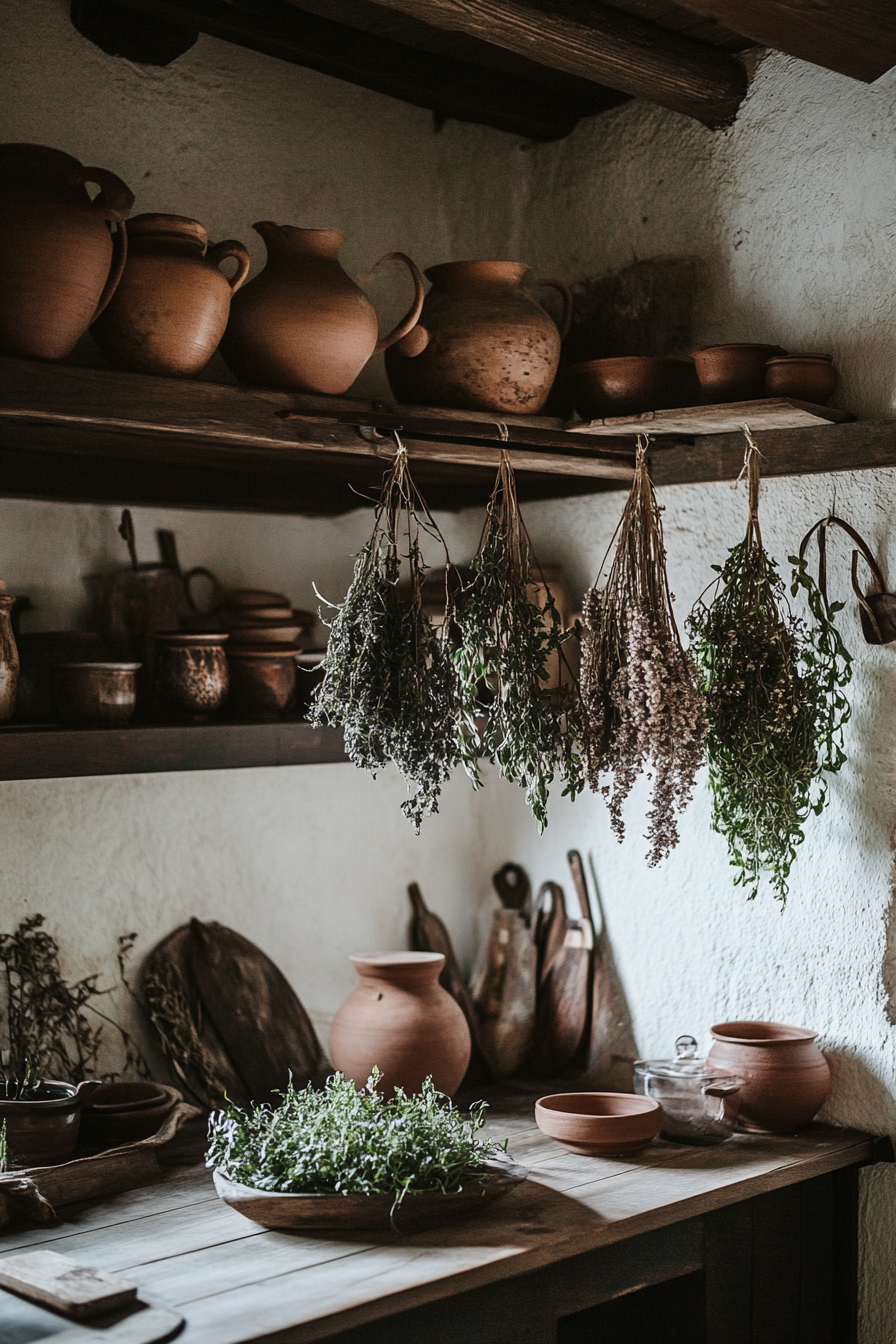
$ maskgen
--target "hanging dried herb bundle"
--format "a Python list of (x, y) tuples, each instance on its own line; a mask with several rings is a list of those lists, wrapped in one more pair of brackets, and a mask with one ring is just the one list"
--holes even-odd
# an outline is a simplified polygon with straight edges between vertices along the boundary
[(604, 588), (593, 587), (585, 597), (582, 697), (587, 726), (589, 785), (607, 798), (614, 832), (621, 841), (624, 835), (623, 806), (638, 776), (649, 769), (653, 775), (652, 800), (648, 817), (649, 865), (657, 865), (678, 842), (676, 815), (689, 802), (704, 753), (707, 719), (697, 671), (688, 653), (683, 649), (672, 611), (660, 515), (646, 461), (646, 443), (639, 438), (633, 484), (614, 540), (617, 546)]
[[(497, 764), (503, 777), (525, 788), (528, 803), (541, 829), (547, 824), (548, 790), (557, 772), (562, 777), (564, 796), (576, 796), (585, 785), (580, 747), (581, 720), (577, 685), (561, 647), (572, 632), (565, 632), (549, 588), (533, 562), (530, 542), (521, 518), (513, 472), (506, 451), (502, 451), (498, 477), (489, 504), (483, 533), (457, 619), (461, 644), (455, 656), (460, 673), (468, 725), (478, 713), (485, 718), (479, 737), (479, 753)], [(548, 657), (558, 650), (565, 670), (564, 685), (548, 692)], [(537, 578), (547, 595), (544, 607), (531, 601), (531, 586)]]
[(713, 802), (713, 828), (726, 837), (731, 863), (738, 871), (734, 883), (748, 887), (750, 900), (756, 896), (761, 872), (767, 872), (777, 900), (786, 901), (790, 870), (810, 812), (821, 813), (827, 797), (826, 773), (836, 772), (845, 761), (841, 733), (851, 711), (842, 689), (851, 680), (850, 656), (833, 625), (833, 617), (843, 604), (829, 603), (811, 577), (805, 562), (794, 556), (793, 595), (802, 590), (807, 597), (811, 621), (808, 625), (792, 614), (776, 564), (764, 551), (758, 518), (759, 451), (746, 429), (748, 443), (745, 465), (750, 491), (750, 515), (745, 539), (731, 550), (717, 580), (711, 603), (697, 602), (688, 623), (704, 678), (709, 720), (707, 747)]
[[(371, 538), (357, 557), (351, 587), (332, 622), (322, 681), (315, 694), (311, 714), (313, 723), (343, 726), (347, 753), (356, 766), (375, 772), (392, 762), (415, 792), (401, 806), (418, 831), (423, 817), (438, 810), (439, 789), (460, 761), (476, 772), (474, 750), (463, 733), (457, 670), (446, 638), (451, 614), (440, 631), (435, 630), (423, 609), (421, 591), (427, 570), (420, 550), (421, 530), (445, 544), (408, 471), (406, 450), (399, 444), (394, 465), (384, 483)], [(404, 561), (410, 572), (409, 592), (399, 588)]]

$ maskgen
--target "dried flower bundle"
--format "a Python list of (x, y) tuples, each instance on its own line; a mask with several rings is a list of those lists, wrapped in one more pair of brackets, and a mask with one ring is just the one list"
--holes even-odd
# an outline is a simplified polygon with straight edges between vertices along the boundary
[[(557, 772), (562, 777), (564, 796), (575, 796), (585, 785), (580, 747), (581, 719), (577, 686), (561, 648), (572, 632), (565, 632), (549, 588), (533, 562), (530, 542), (521, 518), (513, 472), (506, 451), (502, 451), (498, 477), (489, 503), (483, 533), (457, 620), (461, 645), (454, 656), (461, 675), (463, 700), (469, 725), (479, 713), (484, 723), (478, 739), (479, 752), (497, 765), (503, 777), (525, 788), (528, 803), (541, 829), (547, 824), (548, 790)], [(567, 678), (557, 690), (547, 690), (549, 655), (559, 649)], [(547, 595), (543, 607), (532, 602), (533, 567)]]
[(738, 871), (734, 883), (748, 887), (750, 900), (755, 897), (761, 873), (766, 870), (777, 899), (786, 901), (788, 876), (810, 812), (822, 812), (828, 787), (823, 772), (836, 772), (845, 761), (841, 733), (851, 711), (841, 688), (851, 679), (850, 658), (833, 624), (833, 617), (843, 604), (830, 603), (809, 574), (805, 560), (795, 557), (791, 593), (805, 592), (812, 620), (808, 626), (790, 611), (776, 564), (764, 551), (758, 519), (759, 451), (747, 431), (748, 445), (745, 464), (750, 486), (750, 515), (745, 540), (732, 548), (716, 582), (716, 593), (709, 605), (698, 601), (688, 621), (704, 678), (709, 724), (707, 747), (713, 802), (713, 828), (726, 837), (731, 863)]
[(652, 802), (648, 817), (649, 865), (657, 865), (678, 842), (676, 815), (689, 802), (704, 753), (706, 722), (704, 701), (693, 660), (683, 648), (672, 612), (660, 515), (646, 461), (646, 444), (639, 438), (633, 484), (615, 537), (616, 549), (604, 588), (592, 587), (585, 597), (582, 699), (585, 716), (589, 785), (607, 798), (614, 832), (621, 841), (624, 835), (623, 806), (638, 776), (647, 769), (653, 772)]
[[(405, 449), (399, 444), (394, 465), (385, 481), (371, 538), (357, 557), (352, 583), (330, 626), (330, 637), (323, 665), (325, 675), (312, 703), (312, 722), (343, 726), (347, 753), (356, 766), (375, 772), (392, 761), (415, 792), (401, 806), (418, 831), (423, 817), (437, 810), (441, 786), (461, 760), (475, 771), (475, 759), (463, 733), (457, 669), (446, 639), (451, 619), (437, 632), (423, 610), (422, 591), (426, 570), (420, 547), (422, 529), (444, 546), (444, 541), (411, 479)], [(410, 593), (399, 588), (404, 561), (410, 570)]]

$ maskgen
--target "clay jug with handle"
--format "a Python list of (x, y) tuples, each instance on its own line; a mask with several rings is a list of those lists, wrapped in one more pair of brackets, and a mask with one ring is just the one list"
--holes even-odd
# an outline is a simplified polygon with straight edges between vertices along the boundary
[(501, 261), (468, 261), (433, 266), (424, 272), (434, 285), (425, 300), (420, 323), (388, 352), (386, 362), (389, 381), (399, 402), (504, 413), (538, 414), (546, 402), (558, 368), (562, 338), (568, 333), (573, 304), (568, 289), (558, 280), (535, 281), (535, 287), (550, 287), (561, 293), (564, 305), (559, 327), (550, 316), (521, 286), (529, 268), (520, 263)]
[(388, 335), (379, 339), (376, 312), (362, 290), (347, 275), (338, 261), (344, 234), (333, 229), (303, 229), (265, 221), (252, 225), (265, 241), (269, 258), (263, 271), (234, 297), (220, 353), (237, 377), (245, 382), (297, 391), (338, 395), (345, 394), (375, 350), (384, 350), (411, 330), (420, 315), (424, 292), (423, 278), (412, 260), (401, 252), (389, 253), (378, 261), (369, 274), (385, 261), (397, 260), (406, 265), (414, 281), (415, 299), (406, 315)]
[[(173, 376), (193, 376), (203, 368), (217, 348), (226, 327), (232, 295), (240, 288), (249, 270), (249, 254), (242, 243), (231, 239), (209, 246), (207, 228), (197, 221), (175, 215), (141, 214), (128, 222), (129, 252), (121, 279), (112, 299), (93, 328), (94, 338), (112, 367), (130, 371)], [(219, 269), (220, 262), (235, 257), (238, 267), (230, 280)]]
[[(64, 359), (110, 300), (120, 279), (126, 256), (125, 220), (133, 207), (134, 195), (115, 174), (99, 168), (85, 167), (74, 157), (52, 148), (26, 144), (0, 145), (0, 254), (4, 258), (3, 302), (0, 306), (0, 353), (49, 359)], [(100, 193), (91, 201), (87, 183), (99, 185)], [(119, 229), (113, 245), (112, 222)]]

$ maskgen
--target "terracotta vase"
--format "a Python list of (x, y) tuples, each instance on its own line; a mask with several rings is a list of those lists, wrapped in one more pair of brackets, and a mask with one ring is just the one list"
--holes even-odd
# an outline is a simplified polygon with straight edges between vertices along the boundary
[[(126, 259), (125, 219), (133, 206), (134, 195), (116, 175), (103, 169), (86, 167), (66, 153), (39, 145), (7, 144), (0, 147), (0, 254), (4, 258), (3, 302), (0, 306), (0, 353), (49, 359), (63, 359), (109, 302), (116, 288)], [(91, 201), (86, 183), (100, 185), (100, 193)], [(110, 228), (112, 222), (119, 228), (115, 248)]]
[[(129, 254), (117, 291), (93, 329), (94, 338), (110, 364), (117, 369), (171, 376), (193, 376), (200, 371), (215, 352), (226, 328), (232, 296), (245, 280), (250, 264), (248, 252), (241, 242), (228, 240), (209, 246), (207, 228), (197, 221), (175, 215), (142, 214), (129, 221)], [(238, 268), (230, 281), (219, 269), (220, 262), (229, 257), (237, 258)]]
[(4, 593), (0, 584), (0, 723), (12, 719), (15, 710), (20, 663), (16, 643), (13, 632), (10, 613), (17, 598)]
[(362, 1088), (375, 1065), (383, 1075), (379, 1089), (388, 1097), (397, 1086), (409, 1093), (419, 1092), (426, 1077), (431, 1075), (436, 1088), (451, 1097), (462, 1081), (470, 1059), (471, 1039), (467, 1022), (457, 1002), (438, 983), (445, 960), (443, 954), (422, 952), (394, 952), (350, 957), (360, 983), (338, 1011), (331, 1027), (330, 1053), (334, 1066)]
[(388, 335), (379, 339), (376, 312), (362, 291), (343, 270), (338, 259), (344, 235), (333, 229), (303, 229), (264, 221), (252, 225), (266, 243), (268, 259), (264, 270), (234, 297), (220, 352), (234, 373), (245, 382), (305, 392), (344, 395), (376, 349), (383, 350), (403, 337), (416, 323), (423, 303), (424, 283), (415, 263), (403, 253), (393, 252), (380, 259), (373, 270), (385, 261), (398, 260), (406, 265), (415, 283), (415, 299), (407, 314)]
[(155, 647), (152, 675), (153, 710), (158, 718), (201, 722), (226, 704), (229, 687), (228, 667), (224, 646), (228, 638), (227, 633), (196, 633), (162, 632), (151, 636)]
[(831, 1089), (831, 1071), (823, 1053), (815, 1044), (817, 1033), (807, 1029), (780, 1024), (747, 1021), (721, 1024), (712, 1027), (713, 1044), (705, 1065), (740, 1075), (745, 1081), (737, 1097), (739, 1128), (758, 1133), (789, 1132), (810, 1122), (824, 1103)]
[(521, 283), (529, 268), (517, 262), (482, 261), (449, 263), (429, 268), (425, 273), (433, 286), (424, 303), (420, 324), (390, 350), (385, 360), (392, 390), (400, 401), (503, 413), (537, 414), (546, 402), (558, 368), (561, 342), (568, 330), (572, 311), (570, 292), (559, 281), (547, 280), (536, 283), (558, 290), (564, 298), (564, 310), (559, 329), (547, 312), (525, 292)]

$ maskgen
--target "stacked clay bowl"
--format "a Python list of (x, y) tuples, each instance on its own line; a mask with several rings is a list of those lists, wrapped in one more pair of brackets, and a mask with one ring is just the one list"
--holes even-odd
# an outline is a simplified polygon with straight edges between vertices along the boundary
[(634, 415), (662, 409), (682, 407), (691, 403), (694, 371), (691, 361), (662, 357), (632, 356), (600, 359), (575, 364), (572, 369), (572, 393), (575, 409), (584, 420)]
[(229, 593), (221, 614), (224, 625), (230, 635), (230, 646), (292, 646), (312, 629), (315, 619), (312, 613), (301, 610), (293, 610), (290, 600), (282, 594), (265, 590), (241, 589)]
[(83, 1105), (81, 1116), (81, 1142), (85, 1147), (106, 1148), (144, 1140), (157, 1133), (163, 1122), (182, 1099), (182, 1094), (172, 1087), (151, 1082), (102, 1083)]
[(659, 1103), (647, 1097), (622, 1093), (602, 1092), (557, 1093), (542, 1098), (535, 1104), (535, 1118), (539, 1128), (569, 1151), (586, 1156), (607, 1157), (627, 1156), (643, 1148), (659, 1133), (663, 1123), (663, 1111)]

